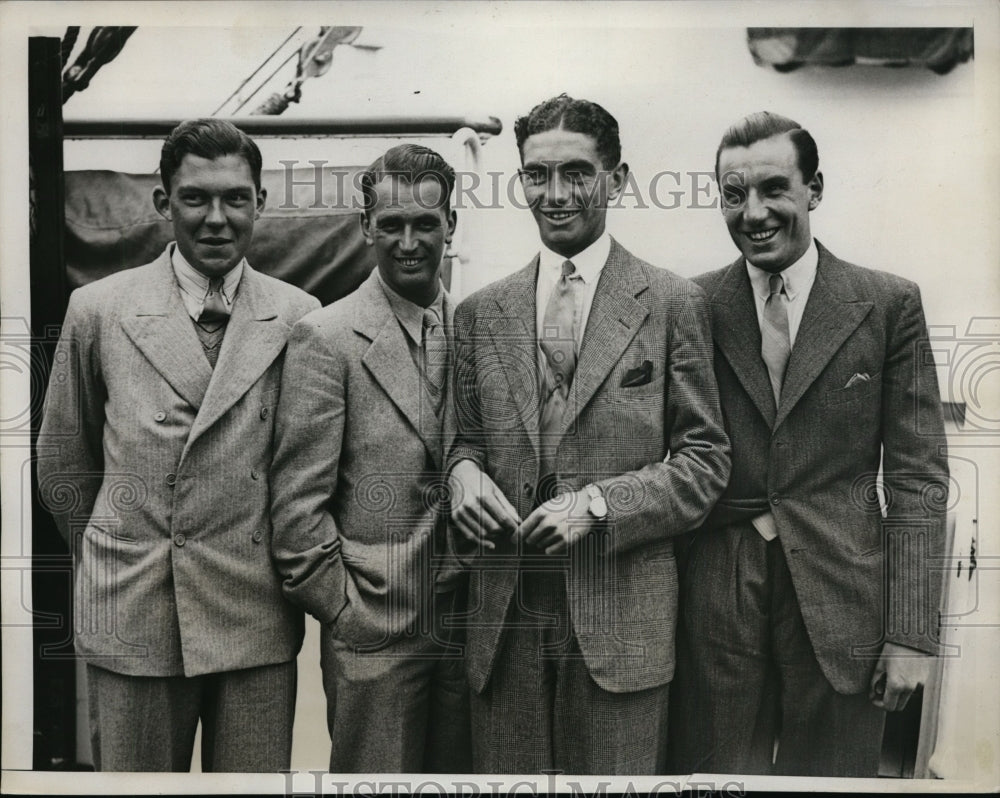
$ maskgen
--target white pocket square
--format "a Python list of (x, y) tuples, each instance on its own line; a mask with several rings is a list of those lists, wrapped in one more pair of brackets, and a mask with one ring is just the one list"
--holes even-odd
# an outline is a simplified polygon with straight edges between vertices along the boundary
[(870, 381), (870, 376), (866, 373), (855, 373), (847, 382), (843, 389), (850, 388), (859, 383)]

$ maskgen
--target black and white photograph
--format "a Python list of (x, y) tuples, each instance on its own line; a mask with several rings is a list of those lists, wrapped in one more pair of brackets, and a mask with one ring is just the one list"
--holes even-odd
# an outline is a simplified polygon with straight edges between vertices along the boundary
[(15, 794), (571, 794), (793, 791), (992, 792), (1000, 788), (1000, 502), (1000, 7), (997, 3), (657, 1), (73, 2), (0, 1), (0, 517), (3, 792)]

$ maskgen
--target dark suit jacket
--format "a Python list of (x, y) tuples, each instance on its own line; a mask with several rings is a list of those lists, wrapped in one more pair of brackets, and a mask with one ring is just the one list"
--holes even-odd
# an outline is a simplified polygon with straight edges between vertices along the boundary
[(302, 615), (284, 599), (269, 554), (271, 530), (268, 487), (274, 417), (286, 341), (292, 324), (319, 302), (301, 290), (246, 267), (214, 371), (210, 366), (182, 301), (167, 249), (155, 262), (109, 276), (73, 292), (53, 365), (39, 441), (39, 487), (74, 555), (76, 649), (89, 662), (120, 673), (145, 676), (197, 675), (289, 661), (297, 655), (302, 639)]
[[(723, 431), (712, 367), (712, 349), (703, 292), (689, 281), (640, 261), (614, 241), (598, 285), (582, 343), (557, 456), (559, 476), (574, 490), (594, 482), (602, 488), (609, 508), (607, 525), (573, 547), (569, 558), (549, 558), (554, 565), (567, 568), (568, 611), (589, 671), (600, 687), (613, 692), (637, 691), (666, 683), (673, 677), (677, 582), (672, 537), (700, 524), (725, 485), (729, 469), (728, 441)], [(524, 519), (534, 507), (539, 465), (536, 294), (538, 258), (526, 268), (470, 296), (456, 310), (455, 406), (457, 434), (447, 465), (471, 458), (496, 483)], [(518, 574), (518, 555), (508, 543), (475, 559), (471, 565), (467, 664), (472, 688), (481, 692), (488, 681)], [(650, 363), (649, 380), (628, 388), (626, 375)]]
[[(374, 273), (356, 292), (303, 318), (293, 330), (286, 360), (276, 434), (276, 452), (272, 471), (273, 553), (288, 597), (323, 622), (333, 624), (334, 635), (350, 644), (370, 648), (384, 647), (426, 620), (438, 565), (444, 563), (443, 499), (445, 483), (441, 468), (444, 445), (451, 440), (435, 415), (434, 406), (411, 355), (404, 333)], [(454, 306), (445, 298), (445, 324), (449, 326)]]
[[(918, 287), (901, 277), (844, 263), (819, 244), (819, 266), (788, 364), (780, 403), (776, 408), (761, 350), (761, 337), (744, 258), (696, 279), (709, 298), (716, 349), (715, 365), (723, 411), (732, 446), (732, 473), (727, 490), (699, 534), (768, 510), (773, 513), (808, 633), (823, 673), (839, 693), (864, 691), (884, 640), (927, 651), (934, 650), (939, 572), (948, 486), (942, 411)], [(888, 510), (884, 518), (875, 486), (881, 460)], [(847, 387), (855, 374), (869, 376)]]

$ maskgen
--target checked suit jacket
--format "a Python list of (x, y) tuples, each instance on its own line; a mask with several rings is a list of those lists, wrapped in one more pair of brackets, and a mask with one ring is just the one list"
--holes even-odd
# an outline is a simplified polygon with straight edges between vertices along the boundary
[(268, 478), (274, 420), (286, 341), (293, 323), (320, 303), (303, 291), (245, 267), (216, 366), (211, 368), (180, 296), (170, 259), (171, 245), (153, 262), (83, 286), (73, 292), (55, 355), (38, 444), (39, 491), (73, 553), (77, 652), (89, 663), (130, 676), (192, 676), (285, 662), (295, 658), (302, 641), (302, 615), (284, 599), (270, 556), (271, 530)]
[[(906, 279), (842, 262), (818, 242), (818, 268), (787, 368), (780, 400), (776, 407), (761, 351), (761, 337), (744, 258), (696, 279), (709, 299), (716, 350), (715, 366), (726, 427), (732, 443), (732, 474), (726, 492), (691, 544), (689, 572), (698, 590), (711, 591), (711, 581), (725, 576), (697, 571), (697, 538), (719, 527), (771, 510), (809, 636), (822, 671), (836, 691), (847, 694), (865, 691), (883, 642), (892, 642), (929, 652), (934, 652), (948, 481), (942, 410), (918, 286)], [(875, 486), (881, 465), (884, 501)]]
[[(420, 625), (428, 622), (436, 576), (443, 574), (446, 482), (441, 470), (444, 447), (450, 440), (449, 426), (441, 423), (409, 349), (404, 333), (374, 272), (356, 292), (302, 319), (292, 332), (284, 375), (272, 472), (273, 554), (288, 598), (331, 628), (335, 637), (364, 650), (378, 650), (413, 632), (429, 632)], [(455, 307), (446, 295), (444, 307), (445, 325), (450, 326)]]
[[(729, 472), (729, 444), (723, 428), (712, 366), (712, 347), (703, 292), (691, 282), (637, 259), (614, 241), (597, 287), (579, 355), (556, 456), (559, 478), (574, 491), (594, 482), (602, 489), (609, 508), (606, 522), (571, 548), (568, 557), (548, 557), (549, 565), (565, 570), (570, 619), (587, 667), (597, 684), (611, 692), (631, 692), (662, 685), (672, 679), (678, 584), (672, 538), (700, 524), (723, 489)], [(537, 371), (536, 292), (538, 257), (522, 270), (479, 291), (461, 303), (455, 314), (456, 365), (454, 403), (457, 435), (448, 459), (449, 468), (461, 459), (471, 459), (490, 476), (524, 519), (536, 505), (535, 489), (539, 479), (539, 393)], [(466, 661), (471, 687), (481, 693), (488, 681), (524, 560), (508, 541), (499, 541), (496, 550), (471, 555)]]

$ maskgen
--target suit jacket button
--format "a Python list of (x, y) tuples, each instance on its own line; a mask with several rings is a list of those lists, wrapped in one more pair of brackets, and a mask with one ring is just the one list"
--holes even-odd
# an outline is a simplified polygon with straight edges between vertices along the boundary
[(165, 478), (165, 481), (168, 486), (175, 486), (177, 479), (177, 475), (174, 473), (168, 473)]
[(255, 531), (252, 536), (252, 539), (254, 543), (260, 543), (262, 539), (262, 535), (259, 531)]
[(259, 476), (258, 472), (255, 468), (250, 470), (250, 476), (252, 480), (258, 480)]
[(166, 419), (166, 413), (163, 411), (157, 411), (154, 415), (154, 419), (157, 423), (162, 422)]
[(262, 407), (260, 411), (260, 418), (265, 421), (269, 415), (269, 407)]
[(174, 536), (173, 541), (176, 546), (181, 547), (185, 546), (186, 538), (184, 534), (179, 533)]
[(522, 487), (524, 495), (530, 495), (532, 491), (532, 487), (531, 483), (525, 482)]
[(770, 497), (770, 501), (772, 505), (776, 505), (780, 504), (781, 498), (777, 493), (773, 493)]

